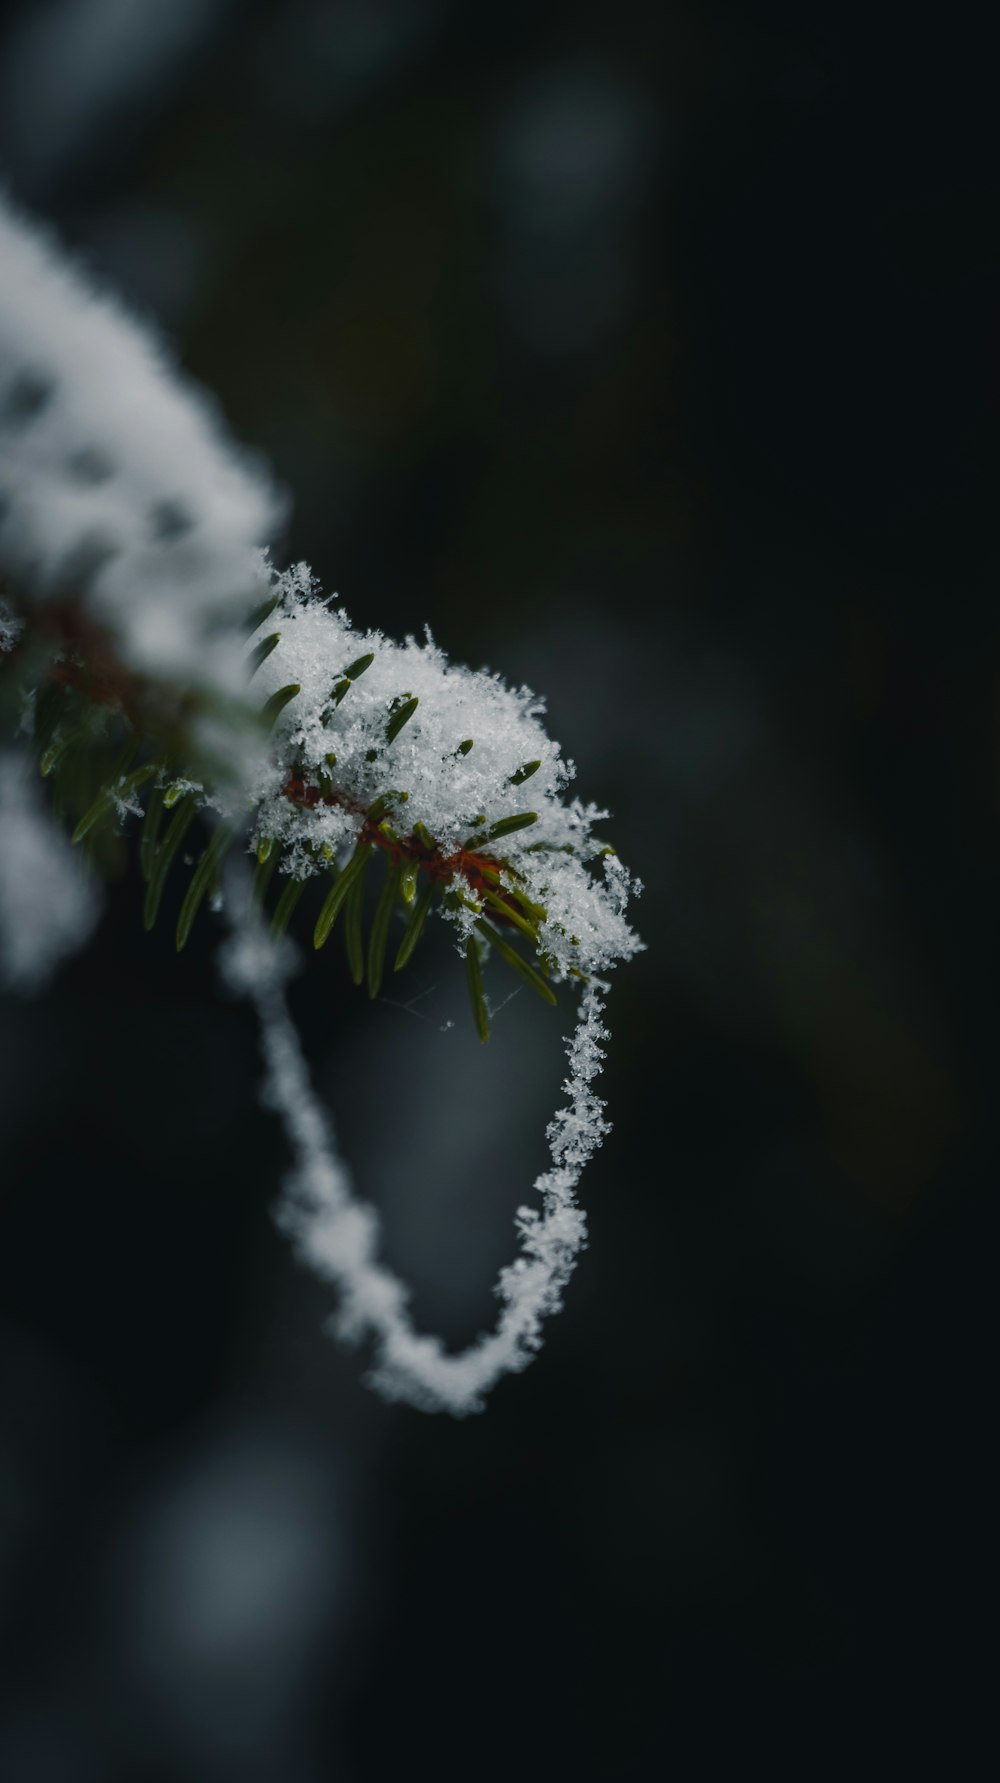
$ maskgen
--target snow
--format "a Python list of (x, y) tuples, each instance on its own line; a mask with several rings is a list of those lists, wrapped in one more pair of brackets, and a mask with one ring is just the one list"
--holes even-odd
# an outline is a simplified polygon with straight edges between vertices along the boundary
[[(278, 604), (248, 644), (248, 654), (266, 638), (281, 634), (251, 683), (260, 702), (284, 687), (297, 683), (301, 690), (278, 718), (275, 747), (253, 791), (252, 849), (265, 837), (283, 845), (282, 870), (302, 879), (327, 869), (331, 858), (345, 860), (359, 837), (367, 810), (378, 798), (391, 800), (387, 817), (396, 835), (412, 834), (422, 824), (443, 859), (513, 815), (532, 813), (535, 821), (482, 846), (507, 866), (503, 882), (547, 911), (539, 934), (555, 980), (602, 971), (634, 954), (642, 945), (624, 918), (628, 895), (641, 887), (593, 831), (608, 813), (563, 796), (574, 771), (543, 727), (544, 702), (526, 687), (508, 688), (497, 674), (451, 664), (431, 638), (393, 642), (377, 631), (354, 630), (346, 614), (322, 599), (307, 566), (301, 565), (275, 581)], [(286, 796), (293, 761), (310, 787), (333, 783), (338, 799), (304, 808)], [(462, 943), (486, 908), (474, 894), (459, 905), (439, 907)], [(392, 711), (414, 697), (420, 702), (395, 739), (386, 740)], [(347, 666), (372, 658), (337, 700)], [(538, 763), (527, 779), (511, 784), (526, 764)]]
[(586, 1221), (574, 1195), (583, 1169), (609, 1129), (593, 1085), (604, 1055), (603, 984), (591, 983), (582, 994), (577, 1027), (567, 1046), (570, 1066), (564, 1089), (567, 1099), (547, 1127), (552, 1166), (535, 1181), (539, 1205), (519, 1207), (516, 1219), (521, 1251), (501, 1273), (495, 1290), (502, 1308), (496, 1327), (459, 1353), (447, 1352), (439, 1337), (416, 1331), (408, 1312), (408, 1289), (378, 1258), (379, 1219), (375, 1209), (358, 1198), (337, 1150), (331, 1121), (315, 1095), (282, 985), (294, 965), (295, 951), (286, 940), (276, 946), (258, 926), (242, 898), (230, 895), (233, 930), (220, 958), (229, 989), (252, 1000), (258, 1016), (266, 1068), (262, 1098), (279, 1115), (295, 1160), (277, 1211), (278, 1223), (291, 1238), (299, 1259), (338, 1290), (339, 1305), (330, 1327), (345, 1342), (371, 1341), (374, 1353), (369, 1382), (388, 1399), (460, 1417), (483, 1409), (485, 1396), (504, 1375), (525, 1369), (541, 1346), (543, 1322), (560, 1309), (564, 1291), (586, 1240)]
[(93, 884), (85, 877), (84, 863), (46, 813), (36, 793), (33, 766), (28, 758), (8, 749), (0, 754), (0, 897), (0, 985), (26, 994), (40, 989), (63, 959), (85, 943), (96, 921), (100, 902)]
[(261, 548), (271, 539), (283, 508), (260, 466), (232, 446), (210, 401), (175, 370), (164, 347), (113, 300), (103, 295), (0, 193), (0, 565), (36, 602), (81, 601), (92, 623), (110, 632), (121, 660), (140, 674), (231, 694), (241, 690), (242, 621), (260, 597), (268, 572)]

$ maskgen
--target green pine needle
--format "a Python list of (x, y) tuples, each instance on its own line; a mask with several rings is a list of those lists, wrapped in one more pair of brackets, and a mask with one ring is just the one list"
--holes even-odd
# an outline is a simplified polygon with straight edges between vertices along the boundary
[(233, 840), (234, 832), (230, 826), (220, 825), (216, 830), (192, 876), (180, 910), (176, 933), (176, 946), (178, 953), (185, 945), (202, 901), (214, 882), (218, 867)]
[(522, 784), (537, 772), (542, 765), (540, 760), (534, 760), (525, 764), (509, 777), (509, 784), (516, 786)]
[(359, 844), (348, 864), (335, 880), (321, 910), (314, 929), (314, 946), (317, 950), (324, 945), (335, 923), (356, 875), (363, 872), (372, 851), (371, 844)]
[(248, 655), (248, 678), (251, 679), (277, 646), (281, 638), (281, 632), (275, 632), (259, 642)]
[(262, 601), (247, 617), (247, 630), (250, 635), (259, 628), (277, 607), (279, 599), (278, 595), (273, 595)]
[(370, 997), (374, 999), (378, 996), (383, 975), (387, 940), (390, 922), (397, 903), (402, 869), (399, 863), (392, 861), (389, 865), (385, 881), (376, 911), (370, 935), (367, 965), (368, 988)]
[(415, 860), (407, 860), (402, 864), (399, 890), (403, 902), (408, 908), (412, 905), (415, 897), (419, 875), (419, 866)]
[(408, 801), (409, 795), (406, 791), (396, 790), (390, 790), (376, 798), (368, 808), (367, 817), (369, 824), (378, 823), (385, 813), (399, 803), (404, 803)]
[(344, 926), (345, 948), (349, 967), (353, 981), (358, 987), (364, 981), (365, 971), (363, 925), (365, 876), (370, 855), (370, 850), (353, 877), (344, 904)]
[(535, 811), (513, 814), (494, 823), (485, 831), (469, 837), (463, 844), (464, 849), (480, 848), (489, 842), (531, 826), (538, 821), (538, 815)]
[(258, 909), (263, 906), (267, 891), (280, 858), (281, 848), (276, 845), (271, 848), (263, 860), (259, 859), (254, 875), (251, 892), (251, 903)]
[(67, 697), (62, 686), (57, 681), (47, 681), (38, 692), (35, 699), (32, 729), (35, 747), (42, 755), (46, 752), (65, 709)]
[(156, 785), (150, 793), (143, 821), (139, 850), (139, 859), (140, 869), (143, 879), (148, 882), (151, 873), (164, 813), (164, 789)]
[(475, 936), (470, 935), (467, 941), (465, 954), (467, 983), (476, 1028), (480, 1041), (484, 1043), (488, 1042), (490, 1034), (490, 1026), (483, 985), (481, 963), (478, 945)]
[(434, 880), (429, 880), (413, 908), (398, 950), (394, 964), (394, 971), (398, 972), (407, 964), (420, 939), (436, 888)]
[(556, 1006), (557, 1000), (554, 990), (546, 981), (486, 919), (479, 919), (477, 926), (503, 960), (521, 976), (541, 998), (552, 1006)]
[(535, 946), (537, 942), (537, 930), (521, 912), (491, 890), (485, 889), (481, 895), (490, 906), (516, 927)]
[(272, 917), (271, 929), (272, 935), (276, 938), (284, 934), (305, 888), (306, 881), (289, 877), (280, 895)]
[(69, 747), (79, 734), (79, 729), (57, 732), (49, 746), (42, 755), (40, 763), (40, 771), (43, 778), (49, 778)]
[(419, 700), (416, 696), (405, 699), (391, 714), (386, 731), (386, 743), (391, 745), (418, 708)]
[(155, 923), (169, 870), (198, 808), (195, 795), (189, 792), (177, 807), (163, 840), (158, 846), (152, 865), (144, 905), (143, 921), (146, 931), (151, 930)]
[(72, 844), (78, 844), (102, 817), (110, 812), (116, 800), (123, 800), (155, 774), (158, 764), (154, 762), (146, 764), (135, 770), (117, 785), (103, 788), (76, 827), (72, 836)]
[(301, 684), (289, 684), (272, 694), (261, 710), (260, 717), (266, 731), (270, 732), (285, 706), (301, 692)]

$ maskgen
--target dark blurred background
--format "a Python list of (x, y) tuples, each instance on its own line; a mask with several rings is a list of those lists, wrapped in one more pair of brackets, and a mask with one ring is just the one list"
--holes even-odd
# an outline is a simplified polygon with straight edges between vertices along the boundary
[[(450, 654), (541, 690), (584, 794), (612, 806), (611, 835), (647, 885), (636, 918), (650, 949), (615, 985), (606, 1090), (615, 1131), (583, 1183), (593, 1240), (537, 1364), (464, 1424), (385, 1406), (362, 1386), (363, 1363), (321, 1335), (329, 1292), (298, 1270), (269, 1217), (286, 1158), (274, 1121), (257, 1107), (253, 1019), (219, 991), (208, 922), (179, 961), (168, 929), (145, 938), (135, 880), (114, 887), (97, 940), (40, 999), (0, 1004), (3, 1189), (0, 1211), (0, 1777), (13, 1783), (378, 1783), (393, 1777), (712, 1777), (740, 1760), (798, 1776), (868, 1774), (942, 1738), (955, 1776), (992, 1683), (988, 1581), (1000, 958), (1000, 630), (996, 606), (997, 183), (989, 158), (993, 62), (962, 16), (830, 3), (475, 7), (446, 0), (34, 0), (6, 8), (0, 42), (0, 156), (12, 188), (164, 332), (294, 498), (280, 559), (305, 557), (360, 623), (432, 632)], [(297, 982), (294, 1009), (362, 1187), (385, 1211), (387, 1256), (414, 1282), (417, 1316), (462, 1343), (493, 1318), (489, 1283), (512, 1248), (511, 1215), (541, 1165), (567, 1021), (514, 998), (479, 1052), (447, 949), (416, 963), (401, 999), (369, 1007), (326, 956)]]

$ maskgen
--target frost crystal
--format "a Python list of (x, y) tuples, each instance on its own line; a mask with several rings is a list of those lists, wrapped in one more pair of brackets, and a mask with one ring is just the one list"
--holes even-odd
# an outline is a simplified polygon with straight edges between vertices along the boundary
[(502, 1271), (495, 1290), (503, 1306), (495, 1329), (458, 1354), (448, 1353), (438, 1337), (417, 1332), (409, 1318), (405, 1285), (377, 1259), (379, 1220), (375, 1209), (355, 1197), (348, 1174), (337, 1153), (330, 1121), (315, 1095), (282, 989), (294, 955), (287, 942), (277, 949), (244, 912), (223, 952), (223, 971), (231, 989), (252, 999), (260, 1022), (266, 1066), (263, 1099), (280, 1114), (296, 1163), (276, 1215), (303, 1262), (339, 1289), (340, 1305), (330, 1327), (345, 1341), (374, 1340), (375, 1355), (369, 1381), (389, 1399), (458, 1416), (482, 1410), (485, 1395), (504, 1374), (524, 1369), (542, 1344), (542, 1321), (561, 1308), (563, 1292), (586, 1240), (586, 1220), (574, 1197), (582, 1170), (608, 1130), (601, 1100), (591, 1087), (603, 1060), (602, 985), (593, 982), (583, 993), (577, 1028), (568, 1046), (570, 1069), (564, 1088), (568, 1100), (547, 1127), (552, 1163), (534, 1184), (541, 1206), (519, 1208), (515, 1221), (522, 1245), (517, 1259)]

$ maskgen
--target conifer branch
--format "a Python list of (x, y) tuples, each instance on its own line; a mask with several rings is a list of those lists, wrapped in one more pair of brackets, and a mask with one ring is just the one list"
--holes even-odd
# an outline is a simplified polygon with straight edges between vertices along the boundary
[[(607, 814), (565, 795), (572, 771), (541, 724), (542, 704), (530, 691), (450, 663), (435, 645), (354, 628), (302, 563), (278, 575), (263, 552), (280, 509), (267, 477), (231, 446), (207, 401), (180, 379), (142, 329), (91, 288), (0, 198), (0, 748), (16, 752), (16, 769), (0, 754), (0, 967), (10, 982), (33, 983), (90, 927), (95, 885), (135, 855), (146, 929), (169, 907), (178, 951), (187, 945), (207, 905), (225, 906), (232, 929), (225, 970), (258, 1006), (273, 1099), (287, 1125), (299, 1176), (285, 1216), (304, 1254), (341, 1284), (344, 1326), (371, 1331), (378, 1347), (377, 1382), (389, 1395), (460, 1412), (478, 1407), (487, 1386), (538, 1348), (540, 1320), (556, 1308), (586, 1229), (572, 1197), (579, 1171), (606, 1128), (590, 1084), (600, 1061), (602, 975), (642, 947), (624, 914), (638, 883), (593, 829)], [(455, 1359), (413, 1332), (404, 1315), (405, 1293), (356, 1240), (367, 1215), (348, 1195), (325, 1119), (316, 1111), (280, 988), (285, 931), (307, 934), (321, 951), (340, 920), (350, 977), (378, 999), (387, 969), (408, 966), (432, 917), (451, 926), (479, 1040), (489, 1039), (492, 976), (508, 970), (550, 1006), (560, 986), (582, 987), (581, 1020), (571, 1048), (570, 1104), (549, 1127), (554, 1166), (539, 1182), (543, 1212), (519, 1211), (523, 1255), (500, 1279), (504, 1310), (497, 1332)], [(257, 863), (251, 892), (227, 891), (227, 870), (248, 854)], [(365, 881), (376, 862), (383, 877), (371, 917)], [(80, 881), (73, 859), (89, 866), (87, 897), (65, 890)], [(306, 896), (312, 881), (325, 894), (317, 915)], [(531, 810), (521, 809), (518, 790), (530, 780)]]

